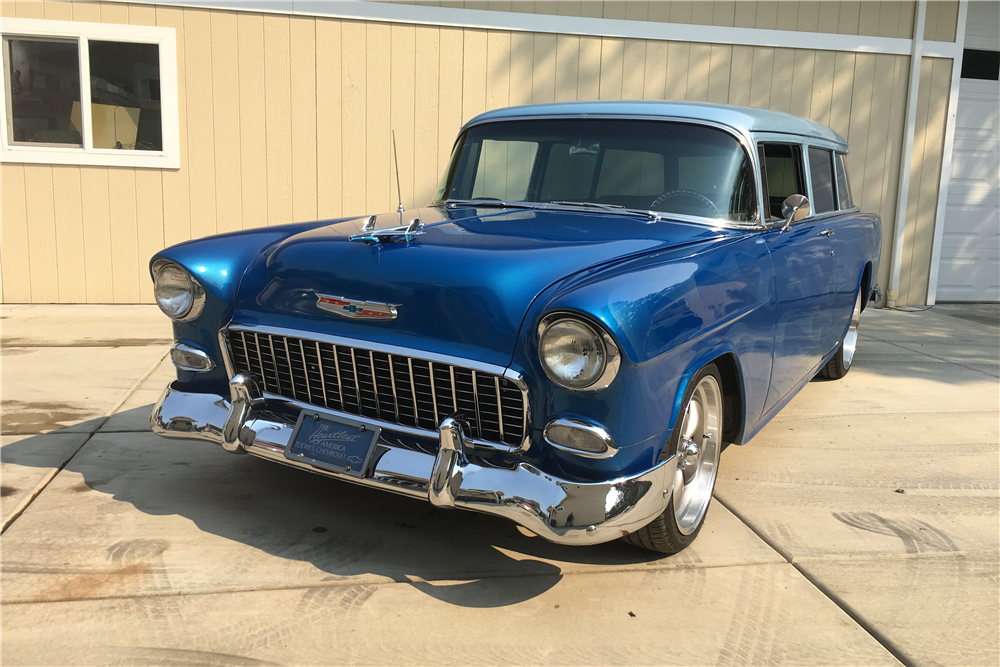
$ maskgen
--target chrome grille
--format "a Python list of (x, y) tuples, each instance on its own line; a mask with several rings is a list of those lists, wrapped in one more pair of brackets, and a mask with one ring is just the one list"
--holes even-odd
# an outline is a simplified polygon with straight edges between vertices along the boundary
[(303, 338), (232, 329), (226, 332), (235, 372), (257, 376), (265, 392), (317, 406), (413, 427), (434, 430), (449, 415), (460, 413), (468, 418), (472, 438), (517, 447), (523, 439), (526, 425), (524, 397), (519, 387), (508, 379), (498, 375), (460, 366)]

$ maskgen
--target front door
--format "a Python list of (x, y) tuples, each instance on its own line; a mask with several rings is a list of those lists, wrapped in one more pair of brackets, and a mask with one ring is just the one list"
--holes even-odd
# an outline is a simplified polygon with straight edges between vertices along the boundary
[(831, 349), (835, 292), (835, 257), (831, 254), (832, 240), (820, 234), (828, 227), (829, 220), (814, 222), (808, 218), (795, 224), (786, 232), (775, 229), (765, 233), (764, 239), (770, 250), (775, 279), (775, 337), (771, 381), (765, 405), (765, 412), (776, 404), (811, 374)]
[(781, 231), (781, 204), (789, 195), (806, 193), (802, 147), (796, 144), (762, 143), (759, 147), (762, 169), (762, 186), (769, 224), (774, 226), (762, 236), (770, 252), (775, 278), (773, 289), (775, 304), (775, 334), (771, 381), (764, 408), (765, 413), (793, 390), (812, 372), (831, 349), (835, 292), (835, 263), (831, 238), (823, 233), (828, 227), (829, 218), (816, 221), (812, 216), (794, 224), (786, 231)]

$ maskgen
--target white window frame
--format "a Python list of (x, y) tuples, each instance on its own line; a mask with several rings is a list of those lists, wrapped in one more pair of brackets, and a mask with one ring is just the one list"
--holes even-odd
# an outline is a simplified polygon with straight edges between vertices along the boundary
[[(173, 28), (33, 19), (4, 18), (2, 24), (2, 38), (40, 38), (73, 39), (77, 41), (81, 74), (81, 119), (83, 147), (10, 144), (8, 118), (9, 56), (4, 48), (2, 85), (0, 89), (0, 153), (3, 162), (20, 163), (180, 169), (180, 161), (176, 36)], [(162, 151), (128, 150), (94, 148), (93, 143), (91, 113), (89, 42), (93, 40), (154, 44), (158, 46), (159, 61)]]

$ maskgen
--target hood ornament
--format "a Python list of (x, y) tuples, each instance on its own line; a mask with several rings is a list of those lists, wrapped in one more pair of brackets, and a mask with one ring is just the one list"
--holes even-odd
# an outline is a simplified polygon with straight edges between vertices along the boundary
[(418, 216), (408, 224), (403, 224), (403, 214), (405, 210), (402, 201), (395, 137), (393, 129), (392, 134), (393, 154), (399, 202), (397, 210), (400, 226), (377, 230), (375, 228), (377, 217), (373, 215), (368, 217), (362, 228), (362, 232), (350, 236), (350, 241), (361, 241), (371, 244), (404, 241), (408, 243), (413, 236), (420, 234), (423, 225)]
[(370, 216), (364, 225), (361, 233), (354, 234), (349, 237), (351, 241), (360, 241), (371, 244), (376, 244), (390, 242), (409, 242), (414, 237), (423, 233), (423, 224), (417, 216), (411, 222), (405, 225), (380, 229), (375, 229), (375, 216)]
[(317, 294), (317, 307), (322, 310), (352, 319), (396, 320), (398, 304), (394, 304), (348, 299), (344, 297), (329, 295)]

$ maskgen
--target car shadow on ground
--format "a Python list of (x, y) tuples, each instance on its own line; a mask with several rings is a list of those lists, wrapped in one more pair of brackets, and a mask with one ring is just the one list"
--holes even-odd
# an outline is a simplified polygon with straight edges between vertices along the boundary
[[(568, 565), (575, 571), (650, 563), (667, 557), (618, 542), (588, 547), (561, 546), (527, 534), (511, 522), (493, 516), (434, 507), (427, 502), (316, 475), (253, 457), (230, 454), (210, 442), (160, 438), (149, 432), (97, 432), (63, 468), (84, 478), (67, 489), (57, 478), (35, 502), (40, 504), (48, 494), (77, 493), (70, 515), (60, 516), (60, 532), (75, 531), (81, 549), (105, 549), (109, 567), (142, 561), (170, 571), (174, 548), (183, 551), (184, 578), (208, 587), (317, 584), (392, 581), (403, 582), (439, 600), (464, 607), (502, 607), (535, 597), (557, 585)], [(32, 450), (40, 435), (5, 445), (2, 452), (6, 464), (42, 466)], [(126, 510), (109, 506), (101, 497), (86, 498), (89, 490), (104, 494), (149, 516), (179, 516), (196, 526), (131, 517)], [(133, 419), (153, 409), (146, 405), (120, 414)], [(698, 562), (696, 554), (684, 552), (674, 560)], [(16, 549), (16, 541), (9, 543), (8, 559)], [(301, 567), (304, 561), (323, 573)], [(160, 577), (166, 587), (171, 577)], [(71, 514), (81, 512), (79, 522)], [(232, 543), (219, 543), (216, 536)]]

